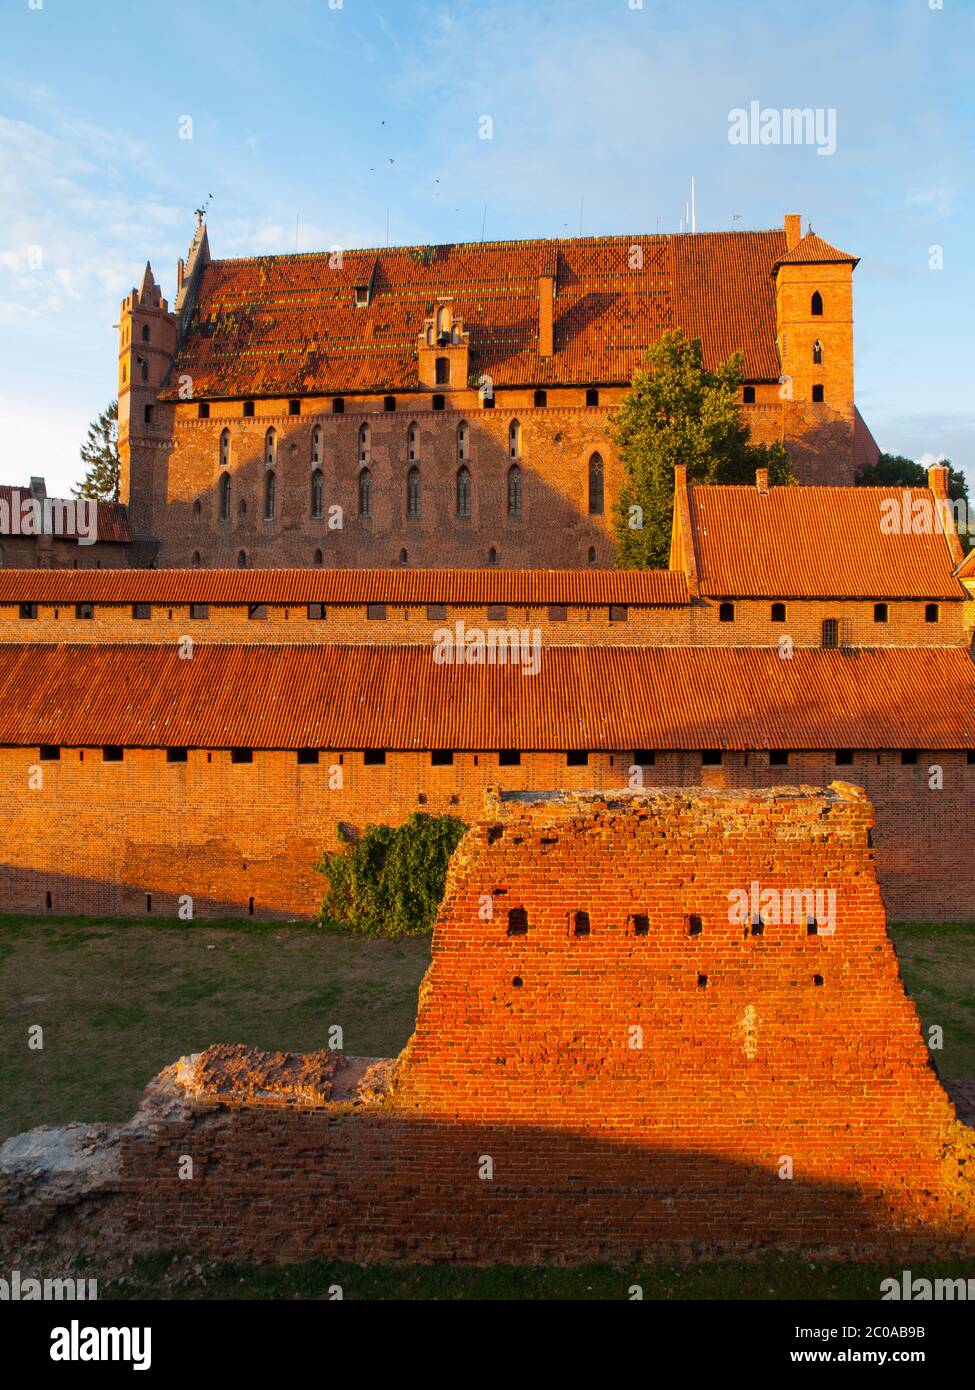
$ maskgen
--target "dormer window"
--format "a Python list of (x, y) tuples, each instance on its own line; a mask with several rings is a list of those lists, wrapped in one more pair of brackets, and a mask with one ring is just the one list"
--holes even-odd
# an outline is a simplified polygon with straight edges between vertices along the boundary
[(370, 300), (369, 288), (368, 285), (356, 285), (354, 291), (354, 301), (355, 307), (368, 307)]

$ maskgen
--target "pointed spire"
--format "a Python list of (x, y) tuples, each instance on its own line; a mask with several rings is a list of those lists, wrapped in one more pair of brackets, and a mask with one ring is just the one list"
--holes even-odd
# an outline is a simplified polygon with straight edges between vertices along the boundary
[(146, 266), (143, 274), (139, 289), (139, 297), (140, 301), (151, 295), (156, 286), (150, 262), (147, 260)]

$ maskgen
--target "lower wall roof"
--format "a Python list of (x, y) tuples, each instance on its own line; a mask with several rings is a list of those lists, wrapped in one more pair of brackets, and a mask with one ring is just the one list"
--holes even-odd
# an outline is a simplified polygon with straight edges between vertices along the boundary
[(648, 649), (541, 646), (534, 676), (518, 665), (436, 664), (432, 647), (196, 643), (191, 658), (180, 657), (178, 644), (8, 644), (0, 652), (0, 745), (252, 748), (526, 750), (931, 748), (975, 748), (975, 666), (965, 650), (945, 649), (798, 650), (786, 661), (773, 649), (694, 647)]

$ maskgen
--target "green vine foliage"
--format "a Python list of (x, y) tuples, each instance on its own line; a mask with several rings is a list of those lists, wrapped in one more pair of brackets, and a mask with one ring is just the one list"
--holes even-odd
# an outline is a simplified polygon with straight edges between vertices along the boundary
[(360, 837), (353, 838), (339, 825), (338, 834), (347, 843), (344, 850), (325, 854), (316, 868), (327, 878), (328, 886), (319, 915), (321, 924), (366, 935), (391, 937), (422, 934), (431, 930), (443, 895), (448, 862), (467, 826), (458, 817), (414, 813), (401, 826), (369, 826)]

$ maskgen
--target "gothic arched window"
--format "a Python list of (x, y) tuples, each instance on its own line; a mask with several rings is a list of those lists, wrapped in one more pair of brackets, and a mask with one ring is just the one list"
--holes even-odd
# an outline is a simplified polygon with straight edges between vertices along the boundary
[(276, 477), (273, 470), (266, 473), (264, 491), (264, 520), (273, 520), (275, 516), (276, 504)]
[(420, 516), (421, 496), (420, 470), (415, 466), (410, 468), (407, 478), (407, 516), (414, 518)]
[(364, 468), (359, 472), (358, 487), (358, 512), (361, 517), (371, 517), (371, 474), (369, 468)]
[(512, 516), (520, 516), (522, 511), (522, 484), (521, 469), (517, 464), (513, 464), (508, 470), (507, 481), (507, 513)]
[(221, 521), (229, 521), (231, 513), (231, 480), (229, 474), (225, 473), (220, 476), (218, 491), (219, 501), (219, 516)]
[(521, 446), (521, 428), (520, 424), (517, 420), (513, 420), (509, 427), (508, 439), (509, 447), (509, 457), (515, 459), (520, 458)]
[(471, 476), (467, 467), (462, 465), (457, 471), (456, 480), (456, 514), (460, 517), (471, 517)]
[(321, 462), (322, 458), (322, 432), (321, 427), (316, 425), (313, 429), (311, 437), (311, 461), (316, 464)]
[(369, 461), (370, 455), (371, 432), (368, 423), (364, 422), (360, 425), (358, 434), (359, 448), (359, 460), (361, 464)]
[(588, 510), (591, 515), (602, 515), (604, 510), (604, 474), (603, 461), (599, 453), (595, 453), (590, 457), (588, 474), (589, 496), (589, 505)]
[(811, 314), (814, 316), (822, 316), (824, 311), (823, 300), (821, 293), (818, 290), (813, 293), (811, 300)]
[(231, 438), (229, 429), (224, 428), (221, 433), (219, 447), (219, 461), (221, 466), (229, 466), (230, 462)]
[(315, 468), (312, 473), (311, 478), (310, 505), (310, 514), (312, 518), (319, 519), (324, 516), (324, 477), (321, 469)]
[(276, 459), (276, 433), (273, 427), (269, 427), (265, 436), (265, 463), (266, 467), (270, 468), (274, 466)]
[(413, 462), (419, 458), (419, 430), (415, 421), (409, 425), (407, 433), (408, 461)]
[(459, 460), (463, 461), (469, 457), (469, 427), (466, 421), (462, 421), (458, 424), (457, 431), (457, 455)]

